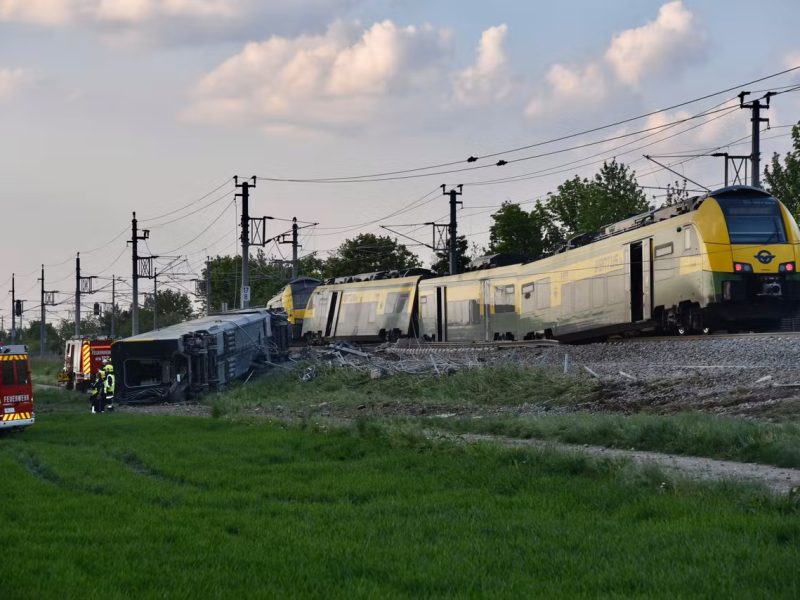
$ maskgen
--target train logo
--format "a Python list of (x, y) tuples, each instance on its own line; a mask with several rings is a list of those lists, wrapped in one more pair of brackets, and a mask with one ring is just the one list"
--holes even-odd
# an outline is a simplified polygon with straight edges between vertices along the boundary
[(775, 257), (769, 250), (763, 249), (754, 256), (760, 263), (765, 265), (770, 263)]

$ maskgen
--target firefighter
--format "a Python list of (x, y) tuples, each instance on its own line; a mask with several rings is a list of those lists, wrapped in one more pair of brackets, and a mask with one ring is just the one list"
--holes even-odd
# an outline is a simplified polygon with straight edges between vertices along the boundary
[(110, 362), (103, 368), (103, 382), (104, 400), (105, 406), (108, 410), (113, 411), (113, 401), (115, 389), (115, 378), (113, 366)]
[(96, 372), (90, 386), (90, 393), (91, 413), (98, 413), (103, 412), (103, 390), (104, 388), (103, 379), (100, 372)]

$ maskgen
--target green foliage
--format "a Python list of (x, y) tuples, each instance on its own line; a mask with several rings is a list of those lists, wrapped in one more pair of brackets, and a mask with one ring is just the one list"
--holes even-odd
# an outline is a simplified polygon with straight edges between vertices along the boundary
[(543, 204), (537, 204), (529, 213), (522, 210), (518, 204), (507, 202), (502, 205), (500, 210), (492, 215), (492, 224), (490, 228), (490, 252), (495, 253), (503, 253), (519, 255), (531, 260), (537, 260), (555, 251), (564, 242), (562, 234), (554, 224), (551, 216)]
[[(456, 241), (458, 273), (463, 273), (472, 258), (470, 255), (469, 246), (466, 237), (462, 235), (457, 237)], [(431, 266), (431, 270), (438, 275), (445, 275), (449, 274), (449, 252), (436, 252), (437, 260)]]
[(786, 205), (789, 210), (796, 218), (800, 218), (800, 121), (792, 129), (792, 149), (787, 153), (782, 162), (777, 152), (773, 155), (771, 165), (766, 166), (764, 172), (764, 179), (767, 185), (767, 189), (773, 196)]
[(604, 226), (648, 210), (647, 198), (636, 181), (634, 173), (626, 165), (613, 161), (604, 163), (599, 173), (591, 180), (575, 177), (559, 186), (557, 192), (550, 194), (546, 207), (548, 212), (560, 226), (563, 236), (568, 239), (579, 234), (600, 230)]
[(155, 598), (170, 593), (184, 597), (498, 597), (797, 597), (800, 586), (798, 509), (759, 493), (731, 487), (675, 483), (656, 470), (638, 471), (619, 463), (544, 451), (430, 443), (415, 436), (388, 433), (362, 420), (359, 427), (336, 429), (312, 423), (301, 429), (255, 421), (237, 422), (221, 419), (75, 414), (45, 412), (29, 430), (0, 438), (2, 548), (14, 563), (3, 575), (2, 597), (50, 598), (88, 595), (99, 598)]
[(625, 165), (614, 160), (605, 163), (592, 180), (576, 176), (559, 185), (556, 192), (549, 194), (546, 201), (537, 204), (529, 214), (515, 204), (506, 202), (499, 211), (492, 216), (493, 223), (491, 228), (490, 249), (494, 252), (521, 254), (535, 260), (552, 253), (568, 239), (580, 234), (599, 230), (604, 226), (648, 210), (646, 196), (636, 181), (635, 172)]
[(396, 240), (387, 236), (378, 236), (368, 233), (359, 235), (342, 243), (332, 255), (325, 261), (324, 272), (324, 277), (334, 277), (398, 269), (406, 269), (421, 266), (419, 258)]
[(577, 413), (570, 415), (532, 417), (489, 417), (480, 420), (458, 419), (436, 420), (436, 426), (461, 432), (488, 433), (520, 438), (531, 438), (577, 444), (586, 443), (615, 448), (659, 451), (669, 453), (769, 464), (782, 467), (800, 468), (800, 426), (796, 423), (774, 424), (692, 413), (671, 416), (651, 415), (610, 415)]

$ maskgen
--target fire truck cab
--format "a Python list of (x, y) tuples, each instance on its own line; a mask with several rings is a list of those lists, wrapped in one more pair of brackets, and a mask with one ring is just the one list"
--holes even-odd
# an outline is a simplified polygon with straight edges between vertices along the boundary
[(65, 346), (64, 367), (58, 374), (58, 381), (68, 389), (75, 389), (79, 391), (85, 391), (89, 386), (95, 373), (101, 370), (111, 357), (111, 339), (74, 338), (67, 341)]
[(27, 348), (23, 345), (0, 345), (0, 429), (6, 429), (29, 426), (33, 424), (35, 419), (33, 404), (33, 395)]

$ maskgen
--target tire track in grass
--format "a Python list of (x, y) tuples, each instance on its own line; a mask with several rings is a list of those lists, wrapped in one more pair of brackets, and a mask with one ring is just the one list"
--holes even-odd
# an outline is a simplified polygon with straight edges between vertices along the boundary
[(159, 483), (166, 483), (188, 488), (199, 490), (207, 489), (206, 487), (179, 477), (175, 477), (149, 465), (145, 462), (133, 451), (113, 452), (112, 457), (130, 471), (139, 476), (145, 477)]

